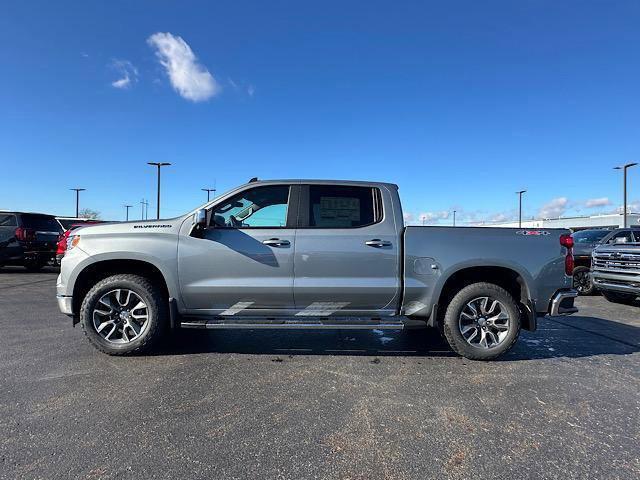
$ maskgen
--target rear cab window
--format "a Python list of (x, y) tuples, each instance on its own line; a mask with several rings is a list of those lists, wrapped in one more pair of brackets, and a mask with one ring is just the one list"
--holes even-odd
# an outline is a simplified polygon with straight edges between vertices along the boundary
[(23, 227), (43, 232), (54, 232), (61, 233), (61, 227), (55, 217), (45, 215), (31, 214), (21, 214), (21, 222)]
[(308, 185), (308, 210), (302, 221), (302, 227), (315, 228), (359, 228), (377, 223), (382, 220), (382, 204), (380, 191), (373, 187), (342, 185)]

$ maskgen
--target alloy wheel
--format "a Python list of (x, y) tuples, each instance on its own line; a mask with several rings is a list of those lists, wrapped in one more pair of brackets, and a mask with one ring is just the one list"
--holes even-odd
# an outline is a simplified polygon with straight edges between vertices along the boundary
[(146, 329), (148, 324), (149, 310), (146, 304), (138, 294), (128, 289), (114, 289), (103, 295), (98, 301), (93, 310), (93, 325), (97, 333), (105, 340), (112, 343), (120, 344), (129, 343), (141, 335)]
[(487, 349), (495, 347), (502, 343), (508, 335), (510, 326), (510, 317), (505, 306), (499, 301), (488, 296), (484, 296), (475, 298), (467, 303), (462, 310), (459, 316), (459, 326), (460, 332), (465, 340), (472, 346)]

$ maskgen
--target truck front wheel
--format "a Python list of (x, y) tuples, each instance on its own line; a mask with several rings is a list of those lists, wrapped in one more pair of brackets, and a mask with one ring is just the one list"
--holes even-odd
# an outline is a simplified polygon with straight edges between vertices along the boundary
[(520, 330), (520, 311), (513, 297), (504, 289), (494, 284), (481, 282), (469, 285), (460, 290), (451, 300), (446, 310), (443, 328), (445, 337), (452, 349), (458, 354), (472, 360), (491, 360), (507, 352), (517, 340)]
[(92, 287), (83, 300), (80, 311), (80, 322), (88, 339), (98, 350), (111, 355), (122, 355), (149, 351), (160, 340), (167, 324), (168, 312), (167, 302), (157, 287), (148, 278), (131, 274), (119, 274), (105, 278)]

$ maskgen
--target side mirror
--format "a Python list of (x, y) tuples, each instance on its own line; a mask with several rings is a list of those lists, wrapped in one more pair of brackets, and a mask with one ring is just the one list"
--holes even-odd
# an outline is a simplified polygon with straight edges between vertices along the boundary
[(205, 209), (198, 209), (194, 215), (194, 225), (201, 228), (205, 228), (207, 225), (206, 226), (207, 218), (207, 213)]

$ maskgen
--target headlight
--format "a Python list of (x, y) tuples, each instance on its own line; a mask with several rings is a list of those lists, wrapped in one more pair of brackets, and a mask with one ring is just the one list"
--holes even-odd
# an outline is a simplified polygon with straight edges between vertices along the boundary
[(80, 236), (78, 235), (70, 235), (67, 240), (67, 245), (66, 252), (68, 252), (80, 243)]

